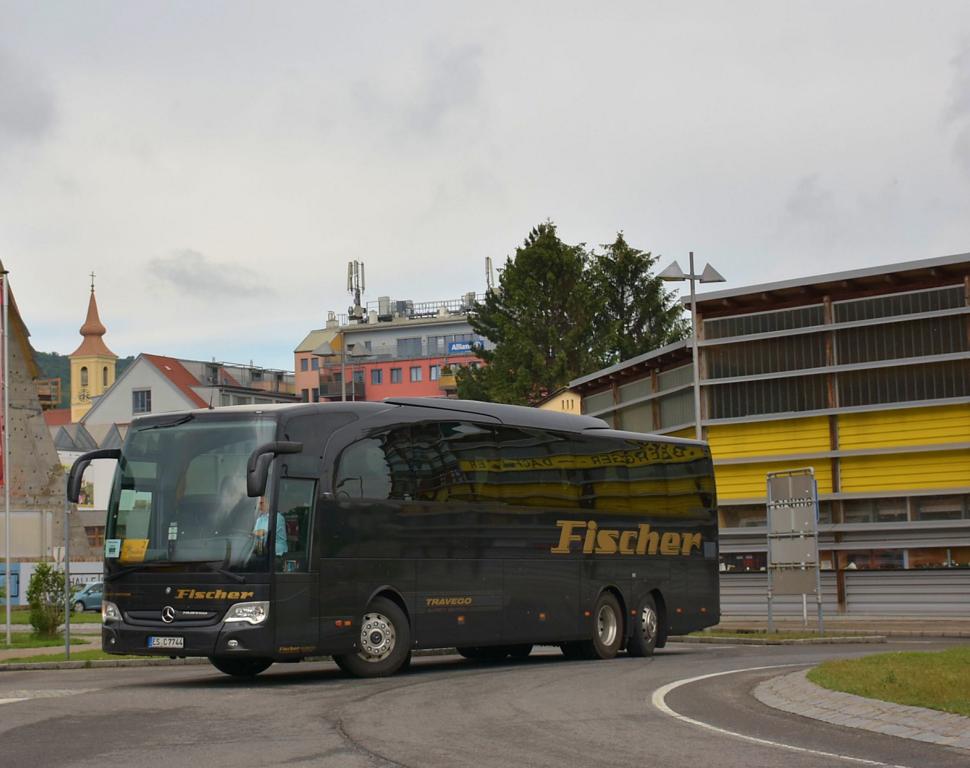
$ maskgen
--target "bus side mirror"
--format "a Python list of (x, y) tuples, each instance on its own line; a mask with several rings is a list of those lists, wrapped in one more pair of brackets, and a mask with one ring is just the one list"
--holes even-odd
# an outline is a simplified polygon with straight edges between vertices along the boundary
[(252, 452), (247, 463), (247, 496), (252, 497), (258, 497), (263, 495), (267, 484), (269, 467), (274, 457), (279, 454), (292, 454), (302, 452), (303, 444), (298, 442), (280, 441), (262, 444)]
[(83, 475), (90, 462), (95, 459), (119, 459), (121, 455), (120, 449), (114, 448), (110, 449), (100, 449), (88, 452), (79, 457), (73, 464), (69, 473), (67, 481), (67, 500), (71, 503), (78, 503)]

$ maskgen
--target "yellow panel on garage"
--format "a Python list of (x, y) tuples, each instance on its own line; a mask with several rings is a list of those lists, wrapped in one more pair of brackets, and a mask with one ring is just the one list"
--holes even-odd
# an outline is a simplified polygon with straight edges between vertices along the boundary
[(766, 495), (766, 474), (772, 472), (805, 468), (810, 466), (814, 468), (819, 494), (832, 493), (832, 483), (831, 464), (829, 460), (810, 462), (801, 462), (796, 460), (791, 462), (772, 462), (748, 464), (715, 465), (715, 480), (719, 499), (759, 498), (763, 499)]
[(839, 431), (840, 449), (859, 449), (919, 445), (930, 445), (970, 441), (970, 404), (928, 407), (845, 414), (839, 415)]
[(709, 426), (708, 436), (714, 458), (733, 458), (823, 452), (830, 450), (829, 426), (827, 416), (804, 418)]
[(964, 488), (970, 485), (970, 450), (966, 450), (904, 454), (846, 457), (841, 460), (842, 491), (847, 492)]
[(691, 439), (695, 439), (695, 428), (691, 427), (689, 428), (676, 430), (668, 433), (661, 432), (661, 433), (671, 437)]

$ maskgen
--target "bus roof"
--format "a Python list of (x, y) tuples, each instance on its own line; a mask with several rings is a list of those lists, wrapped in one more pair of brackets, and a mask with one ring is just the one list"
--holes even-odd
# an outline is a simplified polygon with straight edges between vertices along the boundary
[(605, 421), (595, 417), (573, 415), (529, 407), (445, 398), (401, 397), (403, 398), (385, 398), (384, 402), (393, 405), (430, 408), (492, 417), (503, 423), (526, 427), (534, 427), (580, 431), (586, 429), (604, 429), (610, 427)]
[[(401, 397), (385, 399), (381, 402), (338, 402), (244, 405), (151, 414), (138, 417), (133, 420), (133, 427), (140, 423), (177, 418), (186, 414), (222, 416), (251, 413), (269, 413), (285, 417), (323, 411), (338, 411), (354, 413), (363, 418), (398, 407), (419, 408), (481, 416), (494, 419), (499, 423), (516, 426), (579, 432), (590, 430), (618, 437), (634, 437), (640, 434), (613, 430), (607, 422), (597, 417), (574, 415), (530, 407), (435, 397)], [(665, 441), (690, 442), (683, 439), (652, 435)]]

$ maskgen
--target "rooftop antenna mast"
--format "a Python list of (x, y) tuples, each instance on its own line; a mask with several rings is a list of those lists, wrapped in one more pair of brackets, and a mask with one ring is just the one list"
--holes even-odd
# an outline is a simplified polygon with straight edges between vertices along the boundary
[(494, 278), (492, 258), (489, 256), (486, 257), (486, 288), (489, 293), (494, 292)]
[(349, 308), (348, 314), (350, 318), (359, 320), (363, 318), (364, 312), (361, 302), (362, 293), (366, 291), (365, 284), (365, 274), (363, 262), (353, 260), (348, 263), (347, 290), (354, 297), (354, 305)]

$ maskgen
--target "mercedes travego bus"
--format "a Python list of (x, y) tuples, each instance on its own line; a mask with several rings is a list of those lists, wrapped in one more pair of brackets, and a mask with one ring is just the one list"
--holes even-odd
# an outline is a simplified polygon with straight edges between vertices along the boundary
[(118, 459), (106, 522), (102, 643), (107, 653), (209, 658), (215, 667), (229, 675), (253, 676), (275, 663), (331, 654), (341, 669), (358, 676), (390, 675), (409, 663), (413, 649), (455, 647), (468, 659), (524, 658), (536, 644), (559, 646), (568, 658), (610, 659), (623, 649), (632, 656), (649, 656), (671, 636), (701, 629), (719, 621), (718, 558), (715, 489), (710, 452), (705, 443), (612, 430), (603, 420), (527, 408), (445, 399), (402, 398), (383, 401), (234, 407), (144, 416), (132, 421), (122, 448), (91, 451), (76, 461), (68, 479), (68, 498), (76, 501), (83, 471), (92, 458)]

